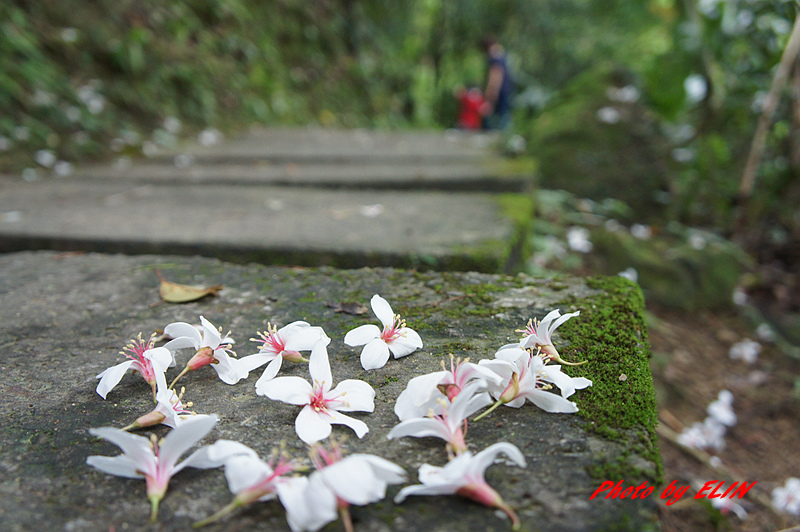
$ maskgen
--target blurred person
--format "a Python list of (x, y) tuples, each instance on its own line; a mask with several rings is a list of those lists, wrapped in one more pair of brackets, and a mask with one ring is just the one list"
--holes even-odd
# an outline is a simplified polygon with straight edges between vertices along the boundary
[(474, 83), (466, 88), (461, 87), (455, 90), (455, 95), (459, 102), (459, 111), (457, 121), (457, 128), (467, 130), (477, 130), (482, 128), (483, 117), (481, 113), (485, 100), (481, 91)]
[(504, 49), (493, 35), (488, 35), (481, 42), (487, 58), (487, 79), (484, 94), (485, 101), (481, 109), (481, 113), (485, 119), (484, 125), (486, 129), (508, 130), (511, 124), (512, 108), (512, 99), (514, 88), (513, 80), (508, 66), (507, 55)]

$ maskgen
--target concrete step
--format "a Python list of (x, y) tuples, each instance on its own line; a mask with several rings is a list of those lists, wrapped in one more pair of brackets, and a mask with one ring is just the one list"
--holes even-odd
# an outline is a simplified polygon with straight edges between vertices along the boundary
[(80, 167), (69, 177), (26, 182), (8, 176), (0, 180), (0, 251), (34, 249), (193, 254), (270, 264), (331, 265), (342, 267), (399, 266), (456, 270), (509, 271), (517, 266), (523, 242), (524, 213), (509, 212), (503, 192), (524, 193), (530, 185), (530, 173), (517, 161), (505, 161), (493, 152), (491, 136), (458, 133), (351, 131), (304, 128), (256, 128), (212, 147), (189, 142), (149, 159)]
[(329, 265), (356, 267), (367, 265), (399, 265), (441, 269), (503, 271), (522, 241), (510, 214), (504, 211), (501, 198), (480, 193), (415, 191), (358, 191), (276, 187), (243, 187), (212, 185), (137, 185), (124, 182), (91, 182), (67, 180), (50, 180), (35, 182), (3, 181), (0, 190), (0, 251), (35, 249), (83, 250), (132, 253), (159, 253), (198, 254), (235, 260), (276, 264)]
[[(257, 352), (257, 345), (247, 341), (271, 323), (280, 327), (300, 318), (323, 328), (331, 340), (328, 350), (334, 384), (350, 378), (367, 381), (376, 392), (374, 413), (351, 413), (370, 428), (362, 439), (338, 424), (332, 430), (346, 454), (370, 453), (391, 461), (407, 472), (409, 481), (389, 487), (383, 502), (351, 508), (356, 531), (439, 532), (509, 531), (510, 523), (503, 513), (455, 495), (413, 496), (398, 505), (391, 502), (402, 486), (417, 484), (418, 468), (425, 463), (443, 467), (448, 461), (444, 441), (431, 437), (386, 439), (398, 421), (393, 406), (411, 378), (439, 370), (451, 353), (478, 363), (515, 337), (529, 318), (541, 318), (551, 309), (582, 313), (560, 326), (553, 337), (563, 358), (589, 361), (583, 366), (563, 369), (569, 376), (591, 378), (593, 385), (570, 396), (581, 411), (573, 414), (548, 413), (529, 403), (520, 408), (500, 407), (478, 423), (469, 418), (465, 441), (474, 454), (500, 441), (515, 445), (524, 455), (526, 467), (515, 466), (502, 456), (486, 468), (486, 480), (519, 515), (522, 531), (575, 532), (608, 530), (657, 531), (660, 461), (657, 448), (655, 398), (649, 364), (641, 294), (635, 285), (617, 277), (600, 283), (561, 276), (558, 281), (471, 273), (413, 272), (389, 269), (340, 270), (243, 266), (197, 257), (34, 253), (0, 254), (0, 358), (2, 362), (0, 454), (3, 493), (0, 502), (4, 530), (13, 532), (127, 530), (185, 531), (232, 500), (222, 469), (185, 469), (173, 477), (158, 512), (159, 525), (147, 526), (149, 509), (144, 480), (111, 476), (85, 464), (89, 455), (119, 456), (120, 448), (90, 435), (89, 428), (123, 427), (154, 407), (150, 389), (139, 375), (126, 374), (104, 401), (95, 392), (97, 374), (125, 359), (118, 351), (140, 332), (144, 337), (174, 321), (198, 323), (200, 314), (232, 336), (239, 357)], [(220, 416), (216, 427), (198, 446), (224, 439), (245, 443), (266, 460), (275, 448), (308, 465), (308, 446), (295, 435), (295, 419), (302, 408), (256, 396), (255, 383), (264, 370), (260, 368), (235, 385), (224, 384), (209, 366), (181, 378), (192, 411)], [(380, 293), (421, 337), (425, 347), (375, 370), (364, 371), (359, 360), (360, 350), (343, 344), (346, 331), (377, 320), (369, 309), (361, 316), (337, 312), (330, 303), (352, 302), (366, 306), (373, 294)], [(239, 509), (203, 531), (255, 530), (289, 531), (280, 502), (267, 500)], [(173, 282), (206, 286), (223, 284), (220, 296), (178, 305), (160, 302), (156, 269)], [(589, 498), (605, 481), (623, 482), (623, 489), (645, 483), (657, 490), (645, 498)], [(309, 379), (309, 364), (284, 362), (278, 375)], [(166, 437), (170, 430), (163, 425), (135, 431), (140, 436)], [(178, 367), (167, 370), (169, 382), (193, 353), (178, 352)], [(344, 530), (338, 522), (323, 530)]]
[[(474, 133), (455, 131), (443, 132), (414, 130), (403, 132), (391, 132), (371, 130), (346, 130), (311, 128), (259, 128), (252, 129), (230, 141), (212, 146), (204, 146), (194, 143), (185, 144), (177, 151), (194, 155), (202, 164), (226, 164), (237, 161), (285, 163), (289, 162), (314, 161), (328, 163), (381, 161), (401, 164), (426, 161), (453, 162), (484, 159), (496, 155), (494, 148), (498, 138), (495, 134)], [(153, 158), (156, 160), (169, 161), (176, 150)]]
[[(405, 190), (413, 189), (500, 192), (523, 192), (530, 186), (530, 176), (518, 173), (516, 169), (500, 160), (475, 161), (471, 163), (457, 162), (446, 163), (420, 162), (354, 162), (342, 163), (296, 162), (276, 163), (265, 160), (248, 162), (232, 156), (228, 164), (210, 164), (193, 159), (188, 166), (179, 159), (177, 164), (173, 162), (144, 161), (131, 165), (93, 165), (78, 169), (72, 179), (111, 181), (122, 180), (144, 184), (225, 184), (241, 186), (262, 185), (331, 188), (363, 188)], [(176, 157), (187, 157), (182, 153)]]

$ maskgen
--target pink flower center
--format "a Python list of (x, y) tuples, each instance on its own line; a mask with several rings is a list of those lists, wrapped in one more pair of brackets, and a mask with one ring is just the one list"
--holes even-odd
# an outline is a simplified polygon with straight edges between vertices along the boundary
[(400, 319), (399, 315), (395, 315), (393, 318), (393, 321), (391, 325), (384, 327), (380, 337), (383, 341), (388, 343), (393, 341), (402, 336), (401, 329), (405, 327), (405, 321)]
[(285, 350), (285, 343), (281, 337), (277, 335), (278, 334), (274, 332), (267, 335), (263, 335), (262, 338), (263, 338), (262, 343), (263, 343), (262, 350), (270, 351), (276, 354), (279, 354)]
[(322, 414), (328, 415), (328, 409), (327, 404), (333, 400), (324, 397), (324, 391), (322, 387), (315, 386), (313, 394), (310, 399), (309, 406), (314, 409), (315, 412)]
[(141, 372), (146, 382), (150, 383), (155, 381), (155, 376), (151, 361), (144, 356), (145, 351), (153, 348), (155, 339), (151, 337), (146, 341), (142, 339), (141, 334), (128, 345), (124, 347), (121, 353), (128, 358), (137, 362), (141, 367)]

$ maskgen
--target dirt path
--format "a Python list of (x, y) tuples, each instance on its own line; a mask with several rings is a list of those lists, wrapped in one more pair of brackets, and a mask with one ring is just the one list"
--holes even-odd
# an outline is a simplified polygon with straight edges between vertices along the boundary
[[(661, 423), (677, 431), (705, 418), (707, 405), (715, 400), (720, 390), (727, 389), (734, 394), (733, 407), (739, 422), (725, 434), (726, 447), (716, 454), (731, 474), (748, 482), (759, 481), (742, 504), (749, 515), (744, 522), (731, 513), (724, 518), (706, 502), (687, 498), (670, 507), (662, 504), (662, 524), (665, 532), (720, 530), (750, 531), (781, 530), (800, 524), (796, 518), (774, 512), (768, 505), (773, 488), (783, 485), (788, 476), (800, 477), (800, 454), (797, 449), (800, 438), (800, 398), (796, 383), (800, 377), (800, 364), (766, 343), (757, 361), (751, 365), (730, 358), (729, 349), (735, 343), (747, 337), (748, 328), (734, 315), (708, 313), (689, 316), (651, 308), (652, 313), (649, 334), (653, 355), (651, 366), (657, 390)], [(660, 443), (666, 484), (677, 479), (679, 486), (712, 480), (731, 480), (682, 450), (675, 444), (662, 437)]]

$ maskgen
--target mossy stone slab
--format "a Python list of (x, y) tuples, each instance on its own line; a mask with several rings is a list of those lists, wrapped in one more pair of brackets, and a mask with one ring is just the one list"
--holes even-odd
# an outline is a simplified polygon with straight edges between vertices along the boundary
[[(655, 527), (657, 492), (646, 500), (588, 500), (603, 481), (625, 479), (626, 485), (660, 482), (661, 469), (654, 433), (656, 417), (640, 291), (625, 279), (545, 279), (472, 273), (418, 272), (392, 269), (335, 270), (235, 265), (205, 258), (26, 252), (0, 256), (0, 356), (3, 430), (0, 434), (0, 512), (7, 530), (148, 530), (149, 507), (143, 481), (109, 476), (84, 464), (88, 455), (119, 455), (117, 447), (89, 436), (89, 427), (124, 426), (152, 408), (149, 390), (138, 375), (127, 374), (104, 402), (95, 392), (96, 374), (122, 361), (119, 350), (140, 332), (146, 336), (173, 321), (199, 322), (200, 314), (232, 334), (240, 357), (258, 351), (249, 340), (271, 323), (279, 326), (300, 319), (323, 327), (332, 340), (329, 347), (334, 381), (357, 377), (370, 383), (377, 392), (375, 413), (354, 415), (368, 424), (370, 431), (361, 441), (344, 427), (333, 428), (348, 452), (370, 452), (400, 464), (414, 483), (420, 464), (444, 465), (447, 460), (443, 442), (432, 438), (387, 440), (386, 435), (397, 422), (392, 406), (410, 378), (439, 369), (450, 353), (476, 361), (492, 357), (497, 348), (515, 340), (527, 320), (557, 308), (582, 314), (561, 326), (554, 337), (565, 359), (590, 361), (566, 372), (591, 378), (595, 385), (574, 395), (582, 412), (570, 415), (546, 413), (529, 404), (519, 409), (503, 407), (468, 428), (467, 442), (476, 452), (500, 440), (519, 446), (529, 464), (523, 470), (503, 461), (488, 468), (487, 480), (520, 514), (523, 531), (640, 530)], [(256, 396), (254, 387), (259, 371), (232, 387), (221, 382), (210, 367), (188, 374), (182, 381), (197, 413), (218, 413), (221, 421), (204, 442), (224, 438), (242, 441), (265, 457), (282, 443), (294, 457), (304, 458), (307, 448), (294, 434), (294, 420), (300, 408)], [(492, 510), (455, 496), (411, 497), (398, 506), (391, 501), (401, 486), (393, 486), (382, 503), (352, 509), (356, 530), (385, 531), (509, 530), (509, 521)], [(345, 346), (341, 339), (350, 328), (377, 321), (369, 311), (361, 316), (338, 312), (341, 302), (366, 304), (376, 292), (386, 298), (426, 342), (422, 350), (367, 373), (360, 367), (359, 350)], [(187, 530), (193, 521), (208, 516), (231, 500), (222, 471), (186, 469), (173, 478), (153, 530)], [(239, 511), (206, 530), (288, 530), (281, 506), (267, 501)], [(170, 281), (196, 285), (225, 285), (219, 296), (179, 305), (160, 302), (156, 269)], [(285, 364), (281, 374), (308, 377), (307, 366)], [(169, 430), (159, 426), (151, 431), (162, 438)], [(179, 353), (179, 365), (191, 354)], [(339, 522), (324, 530), (342, 530)]]

